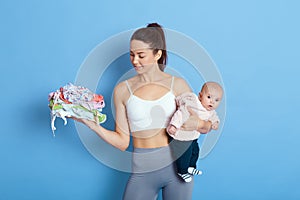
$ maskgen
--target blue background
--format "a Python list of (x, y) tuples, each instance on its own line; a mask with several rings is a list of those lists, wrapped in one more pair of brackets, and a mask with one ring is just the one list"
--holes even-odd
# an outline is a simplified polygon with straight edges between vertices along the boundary
[[(222, 76), (226, 93), (226, 120), (221, 137), (213, 151), (198, 164), (205, 173), (201, 177), (196, 177), (193, 199), (224, 199), (235, 200), (259, 199), (264, 200), (287, 199), (291, 200), (300, 199), (299, 181), (300, 157), (299, 113), (300, 107), (297, 103), (300, 99), (299, 90), (299, 48), (300, 44), (299, 11), (300, 2), (296, 0), (266, 0), (188, 1), (177, 3), (173, 1), (95, 1), (55, 0), (49, 1), (29, 0), (25, 1), (17, 0), (6, 1), (2, 0), (0, 4), (0, 48), (1, 68), (0, 83), (1, 93), (0, 166), (0, 199), (83, 199), (87, 200), (106, 199), (121, 199), (128, 174), (109, 168), (94, 158), (85, 148), (78, 136), (73, 122), (70, 120), (68, 126), (63, 126), (62, 121), (57, 119), (57, 138), (52, 137), (47, 97), (48, 93), (69, 82), (74, 82), (79, 67), (90, 51), (97, 45), (112, 35), (156, 21), (168, 28), (181, 32), (191, 37), (205, 48), (217, 65)], [(184, 69), (184, 73), (188, 76), (188, 69)], [(189, 81), (194, 81), (192, 74)]]

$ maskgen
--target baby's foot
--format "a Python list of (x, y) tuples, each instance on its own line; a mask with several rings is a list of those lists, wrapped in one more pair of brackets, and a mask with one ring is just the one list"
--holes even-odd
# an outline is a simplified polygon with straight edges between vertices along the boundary
[(195, 167), (189, 167), (188, 169), (188, 173), (192, 175), (201, 175), (202, 173), (202, 171), (194, 168)]
[(192, 175), (188, 173), (184, 174), (182, 174), (178, 173), (179, 176), (186, 182), (191, 182), (192, 180)]

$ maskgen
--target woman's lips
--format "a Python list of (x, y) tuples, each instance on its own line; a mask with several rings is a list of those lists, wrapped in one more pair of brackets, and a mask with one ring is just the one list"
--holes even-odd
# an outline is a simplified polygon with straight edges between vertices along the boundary
[(135, 69), (138, 70), (142, 68), (142, 66), (134, 66)]

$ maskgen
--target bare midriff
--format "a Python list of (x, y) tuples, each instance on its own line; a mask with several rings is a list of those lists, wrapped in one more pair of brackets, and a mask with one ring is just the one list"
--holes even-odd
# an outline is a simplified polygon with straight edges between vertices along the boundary
[(133, 139), (133, 146), (136, 148), (154, 148), (163, 147), (168, 145), (168, 138), (165, 127), (162, 129), (155, 129), (149, 130), (139, 131), (132, 133)]

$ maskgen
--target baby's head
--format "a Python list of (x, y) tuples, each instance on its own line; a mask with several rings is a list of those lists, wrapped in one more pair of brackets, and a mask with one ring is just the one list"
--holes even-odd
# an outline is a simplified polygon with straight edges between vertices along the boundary
[(198, 97), (204, 108), (210, 111), (211, 110), (215, 110), (219, 105), (222, 99), (223, 94), (223, 90), (219, 83), (213, 82), (207, 82), (203, 85)]

